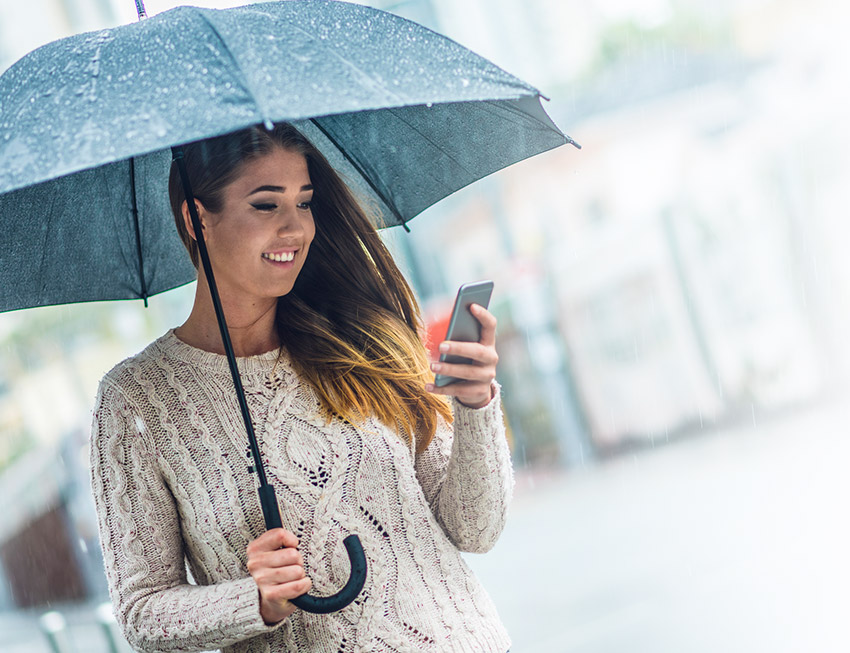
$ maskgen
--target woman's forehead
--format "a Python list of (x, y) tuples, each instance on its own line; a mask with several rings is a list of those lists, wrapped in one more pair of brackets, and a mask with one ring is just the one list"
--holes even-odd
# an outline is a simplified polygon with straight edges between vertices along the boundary
[(253, 157), (243, 163), (228, 189), (238, 193), (249, 193), (256, 188), (262, 186), (271, 186), (283, 188), (287, 192), (299, 192), (303, 186), (307, 186), (311, 184), (309, 172), (305, 157), (297, 151), (280, 147), (276, 147), (268, 153)]

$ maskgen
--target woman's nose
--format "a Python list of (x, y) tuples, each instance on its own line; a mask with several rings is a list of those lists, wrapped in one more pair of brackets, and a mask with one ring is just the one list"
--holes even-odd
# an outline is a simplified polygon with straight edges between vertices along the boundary
[(297, 214), (298, 208), (296, 207), (292, 207), (280, 212), (280, 218), (278, 226), (278, 235), (285, 235), (300, 231), (300, 221)]

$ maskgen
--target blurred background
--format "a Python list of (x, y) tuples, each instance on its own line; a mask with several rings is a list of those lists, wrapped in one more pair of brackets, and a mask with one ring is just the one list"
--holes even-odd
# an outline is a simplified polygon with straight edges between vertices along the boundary
[[(850, 607), (848, 430), (850, 365), (850, 214), (850, 81), (847, 74), (850, 5), (830, 0), (464, 0), (377, 1), (366, 3), (418, 21), (456, 40), (541, 89), (553, 120), (584, 148), (562, 147), (480, 181), (414, 219), (410, 235), (396, 229), (383, 234), (416, 291), (435, 339), (439, 340), (458, 285), (487, 277), (496, 282), (491, 310), (498, 316), (499, 376), (518, 482), (507, 529), (492, 552), (466, 558), (490, 592), (520, 652), (850, 651), (845, 615)], [(128, 650), (101, 606), (107, 599), (87, 470), (90, 413), (98, 380), (108, 369), (187, 317), (195, 289), (191, 286), (153, 297), (147, 310), (138, 302), (79, 305), (0, 314), (0, 652)], [(56, 38), (136, 20), (133, 0), (0, 0), (0, 72), (33, 48)], [(146, 0), (150, 16), (178, 4), (172, 0)], [(196, 0), (198, 6), (223, 7), (244, 3)]]

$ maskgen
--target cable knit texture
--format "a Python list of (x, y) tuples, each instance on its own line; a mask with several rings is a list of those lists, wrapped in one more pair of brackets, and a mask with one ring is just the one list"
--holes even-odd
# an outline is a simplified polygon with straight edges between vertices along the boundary
[(170, 331), (136, 356), (117, 365), (101, 382), (95, 410), (91, 448), (92, 484), (109, 587), (117, 618), (130, 644), (138, 651), (201, 651), (220, 648), (229, 653), (319, 652), (323, 653), (432, 651), (505, 653), (511, 643), (491, 601), (465, 563), (459, 551), (485, 552), (494, 545), (503, 527), (514, 482), (498, 396), (482, 409), (469, 409), (455, 401), (453, 428), (442, 422), (431, 445), (419, 456), (398, 435), (374, 419), (357, 428), (339, 419), (325, 421), (315, 394), (278, 352), (237, 359), (269, 481), (275, 486), (284, 526), (297, 535), (315, 595), (335, 593), (348, 580), (349, 564), (342, 540), (351, 533), (359, 534), (370, 567), (363, 592), (351, 605), (332, 615), (312, 615), (299, 610), (275, 626), (267, 626), (260, 617), (258, 588), (247, 571), (246, 546), (265, 531), (255, 475), (248, 472), (247, 440), (225, 358), (185, 345)]

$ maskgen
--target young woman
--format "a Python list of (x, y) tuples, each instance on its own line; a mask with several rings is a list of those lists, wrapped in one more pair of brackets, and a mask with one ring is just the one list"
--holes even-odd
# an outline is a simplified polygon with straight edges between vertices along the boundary
[[(484, 552), (493, 546), (502, 529), (512, 489), (512, 473), (495, 380), (495, 318), (480, 306), (473, 311), (483, 328), (480, 343), (443, 343), (444, 349), (472, 359), (474, 364), (430, 366), (420, 336), (422, 326), (414, 297), (365, 214), (323, 156), (293, 127), (282, 124), (269, 131), (259, 127), (185, 146), (185, 160), (269, 480), (275, 486), (284, 528), (266, 531), (246, 453), (247, 442), (202, 266), (192, 310), (188, 320), (109, 372), (101, 382), (95, 411), (91, 451), (92, 484), (113, 608), (129, 642), (140, 651), (198, 651), (219, 648), (232, 652), (481, 651), (505, 653), (510, 641), (491, 602), (462, 559), (460, 551)], [(349, 577), (349, 563), (341, 541), (352, 532), (360, 536), (370, 569), (363, 590), (354, 602), (336, 614), (316, 615), (297, 610), (289, 600), (307, 592), (323, 596), (337, 591)], [(169, 190), (178, 230), (197, 268), (199, 256), (177, 172), (172, 170)], [(440, 371), (465, 380), (442, 388), (433, 387), (431, 371)]]

